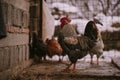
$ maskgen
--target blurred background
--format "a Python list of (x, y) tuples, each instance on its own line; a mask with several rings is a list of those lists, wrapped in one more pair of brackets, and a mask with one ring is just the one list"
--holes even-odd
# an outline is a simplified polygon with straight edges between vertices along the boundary
[(102, 36), (105, 46), (104, 50), (104, 54), (110, 55), (110, 54), (115, 57), (116, 56), (120, 55), (120, 0), (45, 0), (50, 10), (51, 10), (51, 14), (53, 15), (54, 19), (54, 23), (56, 28), (55, 29), (55, 36), (57, 36), (57, 28), (59, 27), (60, 23), (60, 18), (65, 16), (69, 16), (71, 19), (72, 20), (70, 24), (77, 26), (78, 32), (81, 34), (83, 34), (85, 27), (88, 21), (93, 20), (94, 18), (100, 21), (103, 25), (104, 26), (98, 25), (97, 26), (101, 32)]

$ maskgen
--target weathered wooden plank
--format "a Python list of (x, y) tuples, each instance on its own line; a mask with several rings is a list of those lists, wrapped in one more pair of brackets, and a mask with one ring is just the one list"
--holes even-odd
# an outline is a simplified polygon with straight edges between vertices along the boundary
[(11, 47), (10, 58), (10, 67), (12, 67), (16, 65), (17, 64), (16, 57), (16, 50), (15, 46), (13, 46)]
[(30, 17), (29, 19), (30, 14), (28, 12), (26, 16), (27, 17), (26, 21), (27, 19), (26, 23), (26, 27), (30, 26), (29, 25)]
[(2, 3), (2, 9), (4, 16), (3, 15), (5, 23), (7, 23), (8, 22), (7, 17), (8, 12), (7, 14), (7, 12), (8, 8), (7, 3)]
[(16, 51), (17, 53), (16, 46), (12, 47), (14, 48), (13, 56), (14, 54), (13, 59), (14, 57), (13, 62), (14, 67), (17, 63), (17, 55)]
[(13, 17), (13, 25), (16, 26), (17, 26), (16, 22), (17, 24), (17, 8), (13, 7), (13, 12), (12, 17), (13, 15), (12, 19)]
[(11, 25), (15, 24), (14, 23), (14, 7), (15, 6), (11, 5), (11, 14), (10, 12), (11, 16)]
[(17, 22), (18, 26), (22, 27), (22, 10), (18, 9), (17, 13), (18, 15), (17, 14), (18, 20), (18, 24)]
[(19, 62), (19, 54), (18, 50), (18, 46), (19, 45), (15, 46), (16, 51), (15, 52), (16, 56), (15, 57), (15, 62), (16, 60), (15, 64), (18, 64)]
[(22, 21), (23, 27), (28, 27), (29, 19), (29, 14), (27, 12), (23, 12), (23, 20)]
[(14, 55), (14, 51), (13, 47), (10, 47), (10, 67), (13, 67), (14, 62), (13, 64), (14, 60), (13, 58), (15, 57), (13, 57)]
[(29, 47), (30, 46), (26, 45), (26, 60), (29, 60)]
[(3, 59), (4, 49), (2, 48), (0, 48), (0, 73), (3, 69)]
[(23, 61), (22, 59), (23, 63), (25, 60), (25, 55), (26, 57), (25, 53), (26, 55), (25, 50), (26, 52), (25, 47), (25, 45), (22, 46), (23, 50), (23, 51), (22, 55), (23, 53), (22, 57)]
[(22, 46), (19, 46), (19, 63), (22, 62)]
[(4, 50), (3, 63), (4, 70), (5, 69), (9, 68), (9, 47), (5, 47)]
[(8, 4), (8, 9), (7, 14), (8, 12), (7, 17), (7, 21), (8, 19), (7, 25), (12, 25), (12, 5)]

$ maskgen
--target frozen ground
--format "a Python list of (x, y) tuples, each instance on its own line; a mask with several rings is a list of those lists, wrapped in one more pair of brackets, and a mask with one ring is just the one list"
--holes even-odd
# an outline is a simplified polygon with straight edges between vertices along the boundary
[[(105, 57), (100, 59), (100, 63), (99, 65), (95, 64), (91, 65), (89, 62), (90, 57), (88, 56), (90, 55), (87, 56), (83, 59), (78, 61), (76, 67), (76, 73), (70, 72), (62, 72), (62, 70), (66, 68), (68, 63), (69, 63), (68, 60), (67, 56), (65, 56), (64, 61), (64, 63), (61, 63), (55, 60), (58, 60), (58, 56), (54, 56), (53, 59), (54, 61), (50, 62), (52, 61), (47, 61), (37, 64), (33, 65), (28, 68), (24, 69), (18, 76), (12, 78), (15, 78), (12, 80), (119, 80), (120, 78), (120, 70), (117, 68), (110, 62), (112, 57), (117, 57), (119, 56), (120, 58), (120, 52), (118, 51), (112, 50), (110, 51), (104, 51), (104, 52), (103, 56)], [(69, 68), (71, 69), (74, 67), (72, 66)]]

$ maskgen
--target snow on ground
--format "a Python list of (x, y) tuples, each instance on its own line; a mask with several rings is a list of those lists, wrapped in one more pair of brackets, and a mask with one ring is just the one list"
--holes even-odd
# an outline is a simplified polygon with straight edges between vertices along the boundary
[[(102, 56), (101, 54), (100, 61), (111, 62), (111, 59), (114, 58), (120, 57), (120, 51), (115, 50), (112, 50), (108, 51), (104, 51), (103, 54)], [(86, 61), (90, 61), (90, 55), (88, 55), (85, 57)], [(96, 61), (96, 56), (94, 56), (93, 60)]]
[[(120, 57), (120, 51), (115, 50), (112, 50), (108, 51), (104, 51), (103, 54), (102, 56), (101, 54), (100, 61), (111, 62), (111, 59), (114, 58)], [(81, 59), (79, 59), (79, 61), (84, 60), (82, 61), (89, 62), (90, 62), (90, 55), (88, 54), (87, 56)], [(60, 58), (56, 55), (54, 56), (53, 56), (52, 60), (58, 61), (59, 59)], [(65, 61), (69, 61), (68, 56), (65, 56), (63, 60)], [(96, 55), (94, 55), (93, 60), (94, 61), (96, 61)], [(47, 59), (51, 59), (49, 58), (47, 57)]]

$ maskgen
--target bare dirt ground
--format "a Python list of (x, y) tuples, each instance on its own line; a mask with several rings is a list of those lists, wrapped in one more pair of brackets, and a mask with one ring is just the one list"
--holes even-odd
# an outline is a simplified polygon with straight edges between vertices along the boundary
[[(95, 64), (92, 65), (88, 62), (81, 61), (77, 62), (77, 72), (75, 73), (71, 72), (67, 73), (68, 72), (63, 72), (61, 71), (67, 67), (66, 63), (68, 64), (69, 62), (61, 63), (56, 61), (50, 62), (52, 61), (46, 61), (41, 63), (35, 64), (33, 65), (28, 68), (24, 69), (19, 75), (13, 78), (13, 80), (120, 80), (120, 70), (116, 68), (113, 64), (109, 62), (101, 61), (99, 65)], [(71, 66), (71, 70), (72, 68), (74, 66)]]

